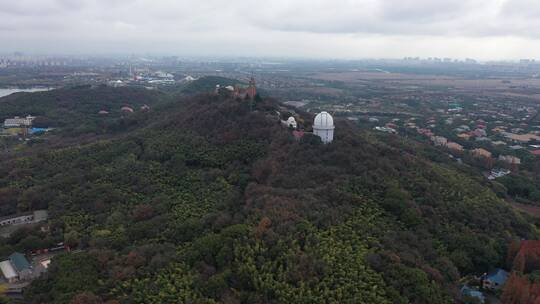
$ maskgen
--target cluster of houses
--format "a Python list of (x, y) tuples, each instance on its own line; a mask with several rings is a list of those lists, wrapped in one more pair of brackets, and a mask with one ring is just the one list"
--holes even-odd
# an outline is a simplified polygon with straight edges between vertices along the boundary
[(396, 129), (390, 127), (384, 126), (376, 126), (375, 125), (374, 130), (386, 133), (394, 134), (398, 134), (397, 133)]
[(0, 262), (0, 269), (3, 275), (7, 282), (12, 283), (19, 281), (27, 280), (31, 279), (34, 272), (30, 264), (24, 255), (20, 253), (16, 252), (9, 256), (7, 260)]
[[(391, 120), (393, 121), (387, 123), (383, 126), (375, 126), (373, 129), (377, 131), (392, 134), (398, 134), (397, 130), (398, 126), (395, 124), (401, 119), (396, 118)], [(371, 123), (378, 123), (379, 119), (375, 117), (369, 117), (368, 120)]]
[[(120, 112), (123, 114), (130, 114), (135, 112), (135, 111), (132, 106), (127, 105), (125, 105), (120, 108)], [(150, 107), (147, 105), (145, 104), (140, 107), (140, 111), (141, 111), (145, 112), (150, 110)], [(107, 115), (111, 113), (107, 110), (103, 109), (97, 112), (100, 115)]]
[(454, 151), (461, 152), (464, 150), (462, 146), (457, 143), (449, 141), (447, 138), (441, 136), (437, 136), (430, 134), (432, 132), (431, 131), (424, 129), (418, 129), (418, 133), (426, 135), (426, 133), (429, 134), (430, 141), (436, 146), (446, 147), (447, 148)]
[(33, 120), (34, 122), (35, 117), (29, 115), (25, 117), (16, 116), (12, 118), (8, 118), (4, 120), (2, 131), (0, 133), (1, 135), (6, 136), (26, 136), (30, 134), (35, 133), (39, 131), (46, 131), (46, 129), (38, 129), (32, 128)]
[(8, 118), (4, 120), (3, 127), (0, 132), (0, 136), (21, 136), (26, 137), (33, 134), (43, 133), (52, 130), (49, 128), (39, 128), (33, 127), (33, 122), (36, 117), (29, 115), (25, 116), (27, 117), (22, 117), (16, 116), (12, 118)]
[[(36, 257), (31, 263), (24, 254), (18, 252), (14, 252), (4, 260), (0, 262), (0, 271), (2, 274), (5, 281), (11, 284), (26, 283), (38, 277), (42, 274), (47, 271), (50, 261), (51, 255), (47, 254)], [(0, 218), (0, 234), (4, 237), (9, 237), (12, 232), (25, 226), (38, 224), (47, 221), (48, 217), (48, 214), (46, 210), (38, 210), (34, 211)], [(48, 249), (44, 252), (38, 252), (39, 254), (48, 253)], [(63, 244), (60, 248), (63, 250)]]
[[(402, 127), (419, 133), (430, 139), (435, 146), (444, 147), (452, 151), (470, 153), (472, 156), (485, 159), (486, 163), (502, 162), (515, 169), (523, 161), (514, 155), (516, 150), (528, 150), (531, 154), (540, 156), (540, 126), (530, 124), (540, 117), (537, 107), (523, 106), (519, 107), (509, 106), (507, 101), (497, 103), (492, 100), (479, 100), (477, 104), (469, 104), (468, 108), (464, 109), (456, 98), (448, 98), (439, 102), (442, 106), (435, 110), (433, 114), (417, 125), (418, 116), (411, 114), (403, 122)], [(393, 127), (399, 119), (395, 118), (383, 126), (373, 128), (379, 132), (396, 133), (397, 127)], [(379, 118), (370, 116), (367, 120), (371, 123), (379, 123)], [(465, 146), (472, 146), (469, 151), (465, 151)], [(451, 137), (443, 134), (454, 133)], [(493, 150), (489, 149), (489, 145), (494, 146)], [(493, 158), (493, 152), (497, 158)]]
[[(5, 292), (14, 297), (20, 297), (24, 287), (28, 286), (33, 280), (37, 279), (47, 272), (52, 260), (56, 254), (65, 250), (69, 250), (62, 241), (49, 248), (37, 249), (26, 253), (14, 252), (0, 261), (0, 283), (6, 288)], [(16, 227), (20, 228), (22, 225), (37, 221), (43, 221), (45, 213), (39, 211), (36, 215), (27, 214), (1, 219), (2, 228), (11, 227)]]
[[(152, 72), (146, 69), (137, 69), (130, 67), (128, 77), (124, 77), (120, 79), (109, 79), (107, 82), (108, 85), (112, 87), (124, 87), (128, 85), (134, 84), (163, 85), (171, 85), (176, 83), (175, 76), (170, 73), (162, 71), (158, 71)], [(182, 80), (185, 81), (187, 77)]]
[[(424, 128), (416, 128), (418, 133), (429, 138), (432, 143), (436, 146), (444, 147), (455, 152), (464, 152), (465, 150), (463, 146), (449, 140), (445, 137), (435, 135), (430, 129)], [(470, 131), (468, 126), (464, 125), (454, 129), (460, 134), (457, 134), (458, 137), (463, 139), (468, 140), (472, 137), (475, 137), (477, 141), (490, 141), (485, 130), (485, 125), (480, 124), (477, 129)], [(491, 152), (483, 148), (476, 148), (469, 151), (470, 154), (475, 157), (487, 160), (491, 164), (494, 160)], [(498, 161), (505, 163), (513, 168), (521, 164), (521, 159), (511, 155), (499, 155)], [(489, 175), (488, 179), (494, 179), (508, 174), (508, 170), (499, 169), (501, 170), (495, 170)], [(535, 138), (533, 134), (525, 136), (528, 138)], [(460, 133), (460, 132), (469, 131), (466, 133)]]
[[(461, 144), (451, 141), (445, 137), (436, 135), (431, 129), (435, 127), (436, 122), (435, 118), (430, 118), (427, 122), (430, 128), (420, 128), (414, 123), (415, 118), (412, 118), (405, 122), (404, 127), (411, 129), (415, 129), (417, 133), (427, 137), (436, 146), (445, 148), (449, 150), (460, 154), (466, 151)], [(486, 126), (484, 120), (478, 120), (478, 127), (472, 131), (468, 125), (462, 125), (456, 128), (457, 137), (467, 140), (474, 137), (478, 141), (491, 141), (487, 137)], [(491, 152), (483, 148), (477, 148), (468, 151), (472, 156), (484, 159), (491, 163), (494, 161)], [(395, 122), (399, 119), (394, 119), (383, 126), (375, 126), (374, 130), (388, 133), (397, 134)], [(521, 159), (511, 155), (500, 155), (498, 158), (499, 161), (514, 167), (521, 164)], [(524, 140), (535, 140), (540, 137), (533, 134), (514, 136), (516, 134), (507, 134), (505, 135), (515, 139)], [(500, 169), (495, 169), (489, 176), (490, 180), (506, 175), (508, 170)], [(380, 120), (374, 117), (371, 117), (367, 120), (372, 123), (376, 123)], [(453, 120), (446, 122), (453, 123)], [(537, 153), (540, 155), (540, 148)]]
[[(518, 150), (526, 148), (523, 145), (533, 142), (540, 142), (540, 131), (536, 130), (527, 123), (536, 112), (536, 110), (526, 107), (518, 109), (518, 112), (525, 112), (528, 114), (520, 120), (510, 115), (495, 111), (490, 111), (484, 110), (487, 114), (483, 116), (497, 119), (498, 116), (504, 120), (496, 120), (489, 123), (496, 125), (490, 129), (491, 136), (488, 136), (488, 131), (487, 122), (483, 119), (477, 117), (481, 114), (475, 113), (469, 113), (469, 117), (476, 117), (472, 119), (466, 118), (461, 114), (451, 113), (449, 109), (447, 113), (454, 115), (446, 120), (446, 124), (454, 124), (454, 119), (458, 119), (463, 122), (469, 123), (471, 125), (463, 124), (453, 129), (457, 137), (463, 140), (469, 140), (473, 139), (478, 142), (487, 142), (494, 146), (507, 146), (511, 150)], [(506, 158), (506, 162), (515, 165), (521, 163), (516, 159)], [(435, 118), (432, 118), (428, 123), (432, 123), (429, 127), (435, 127)], [(540, 151), (532, 150), (532, 154), (540, 155)], [(533, 148), (538, 149), (534, 145), (529, 145)], [(517, 122), (512, 124), (511, 120)]]
[(464, 150), (463, 146), (457, 143), (448, 140), (446, 137), (440, 136), (435, 135), (430, 129), (420, 128), (416, 128), (417, 132), (420, 134), (425, 136), (429, 138), (430, 140), (435, 146), (444, 147), (450, 150), (457, 152), (463, 152)]
[(496, 169), (492, 169), (489, 174), (488, 177), (489, 180), (494, 180), (497, 178), (499, 178), (510, 174), (511, 172), (510, 170), (506, 169), (498, 168), (494, 168)]
[(38, 278), (47, 271), (55, 252), (64, 250), (65, 248), (61, 242), (59, 245), (51, 249), (46, 249), (42, 250), (38, 253), (31, 256), (31, 260), (28, 259), (26, 255), (18, 252), (15, 252), (10, 255), (4, 260), (0, 262), (0, 271), (5, 281), (10, 284), (14, 284), (15, 290), (22, 285), (26, 285), (31, 281)]

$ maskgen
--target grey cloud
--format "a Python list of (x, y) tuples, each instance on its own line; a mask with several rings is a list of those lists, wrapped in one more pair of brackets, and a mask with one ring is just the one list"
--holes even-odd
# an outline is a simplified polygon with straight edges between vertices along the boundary
[(506, 0), (500, 7), (500, 14), (501, 18), (528, 18), (526, 19), (532, 18), (536, 18), (540, 17), (540, 3), (535, 0)]
[(10, 14), (16, 16), (24, 16), (28, 15), (43, 16), (56, 15), (64, 11), (67, 7), (56, 0), (44, 0), (40, 1), (30, 0), (19, 0), (15, 1), (5, 0), (0, 0), (0, 13), (6, 14)]
[(315, 0), (313, 1), (295, 1), (287, 5), (284, 1), (271, 2), (247, 17), (252, 25), (263, 29), (292, 32), (296, 31), (318, 33), (367, 34), (397, 35), (458, 36), (474, 37), (491, 36), (515, 36), (537, 38), (540, 34), (535, 30), (540, 24), (540, 2), (533, 0), (469, 0), (465, 1), (447, 0), (363, 0), (351, 1), (343, 0), (327, 1)]
[[(429, 49), (456, 54), (474, 44), (479, 53), (488, 53), (500, 41), (502, 46), (510, 37), (515, 45), (537, 45), (536, 40), (540, 34), (540, 4), (537, 0), (291, 0), (256, 1), (252, 0), (17, 0), (0, 0), (0, 46), (0, 52), (5, 51), (7, 45), (13, 48), (35, 44), (37, 49), (80, 51), (90, 50), (87, 45), (100, 49), (116, 49), (129, 52), (134, 48), (144, 51), (191, 52), (226, 52), (232, 54), (252, 51), (258, 54), (310, 53), (318, 50), (322, 54), (394, 54), (394, 50), (383, 48), (396, 48), (397, 42), (410, 45), (411, 53), (414, 45), (419, 50)], [(505, 46), (504, 54), (520, 54), (522, 49)], [(343, 49), (331, 50), (330, 43)], [(409, 49), (407, 45), (403, 50), (404, 54)]]

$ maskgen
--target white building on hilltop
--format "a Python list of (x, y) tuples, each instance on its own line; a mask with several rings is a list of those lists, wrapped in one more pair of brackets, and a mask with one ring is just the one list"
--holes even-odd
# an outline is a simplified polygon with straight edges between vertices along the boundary
[(290, 128), (296, 129), (297, 127), (297, 123), (294, 117), (290, 116), (292, 117), (289, 117), (287, 121), (284, 121), (284, 124), (288, 127), (292, 127)]
[(332, 116), (324, 111), (318, 114), (317, 114), (314, 120), (313, 129), (313, 133), (321, 138), (323, 143), (327, 144), (333, 141), (334, 133), (335, 128)]

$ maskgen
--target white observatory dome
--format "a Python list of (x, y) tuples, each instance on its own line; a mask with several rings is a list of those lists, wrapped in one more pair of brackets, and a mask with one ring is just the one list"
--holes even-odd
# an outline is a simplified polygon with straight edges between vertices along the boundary
[(286, 123), (288, 127), (291, 127), (295, 129), (297, 128), (297, 123), (294, 117), (290, 116), (292, 117), (289, 117)]
[(329, 128), (334, 129), (334, 125), (333, 118), (330, 114), (325, 111), (322, 112), (318, 114), (317, 114), (314, 120), (314, 126), (318, 127), (319, 128)]
[(323, 143), (327, 144), (333, 141), (334, 130), (335, 128), (332, 116), (324, 111), (318, 114), (317, 114), (314, 120), (313, 129), (314, 134), (320, 137)]

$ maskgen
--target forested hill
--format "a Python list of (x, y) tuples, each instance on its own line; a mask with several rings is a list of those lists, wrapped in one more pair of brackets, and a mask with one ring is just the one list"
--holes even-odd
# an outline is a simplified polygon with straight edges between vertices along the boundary
[[(186, 101), (176, 102), (156, 113), (146, 126), (134, 130), (127, 136), (49, 152), (45, 154), (11, 159), (0, 165), (0, 207), (4, 210), (27, 210), (47, 208), (52, 218), (50, 232), (24, 231), (7, 240), (2, 240), (1, 254), (34, 249), (61, 240), (80, 250), (55, 257), (46, 277), (36, 281), (25, 291), (25, 298), (34, 303), (99, 303), (107, 301), (125, 303), (453, 303), (457, 293), (458, 280), (462, 275), (487, 271), (504, 263), (507, 245), (514, 238), (538, 238), (538, 233), (531, 221), (515, 211), (488, 188), (467, 176), (415, 156), (413, 145), (383, 141), (345, 121), (337, 121), (335, 141), (324, 146), (318, 138), (308, 134), (298, 141), (276, 120), (276, 111), (285, 111), (273, 101), (265, 99), (254, 104), (218, 96), (200, 96)], [(311, 122), (312, 116), (301, 112), (297, 120)]]
[(206, 92), (210, 92), (214, 91), (217, 84), (223, 87), (228, 86), (234, 86), (239, 84), (241, 82), (234, 79), (216, 76), (205, 76), (200, 78), (186, 84), (180, 88), (180, 92), (184, 94), (198, 94)]
[(0, 99), (0, 119), (9, 118), (15, 116), (21, 116), (32, 115), (37, 117), (33, 124), (37, 127), (45, 127), (58, 129), (65, 135), (72, 135), (76, 136), (90, 133), (99, 134), (121, 129), (133, 119), (117, 119), (126, 114), (121, 111), (121, 107), (128, 107), (139, 113), (141, 106), (147, 105), (152, 107), (170, 99), (165, 94), (155, 90), (149, 90), (144, 88), (128, 87), (115, 88), (106, 86), (94, 86), (86, 85), (84, 86), (69, 87), (48, 91), (29, 93), (16, 93)]

